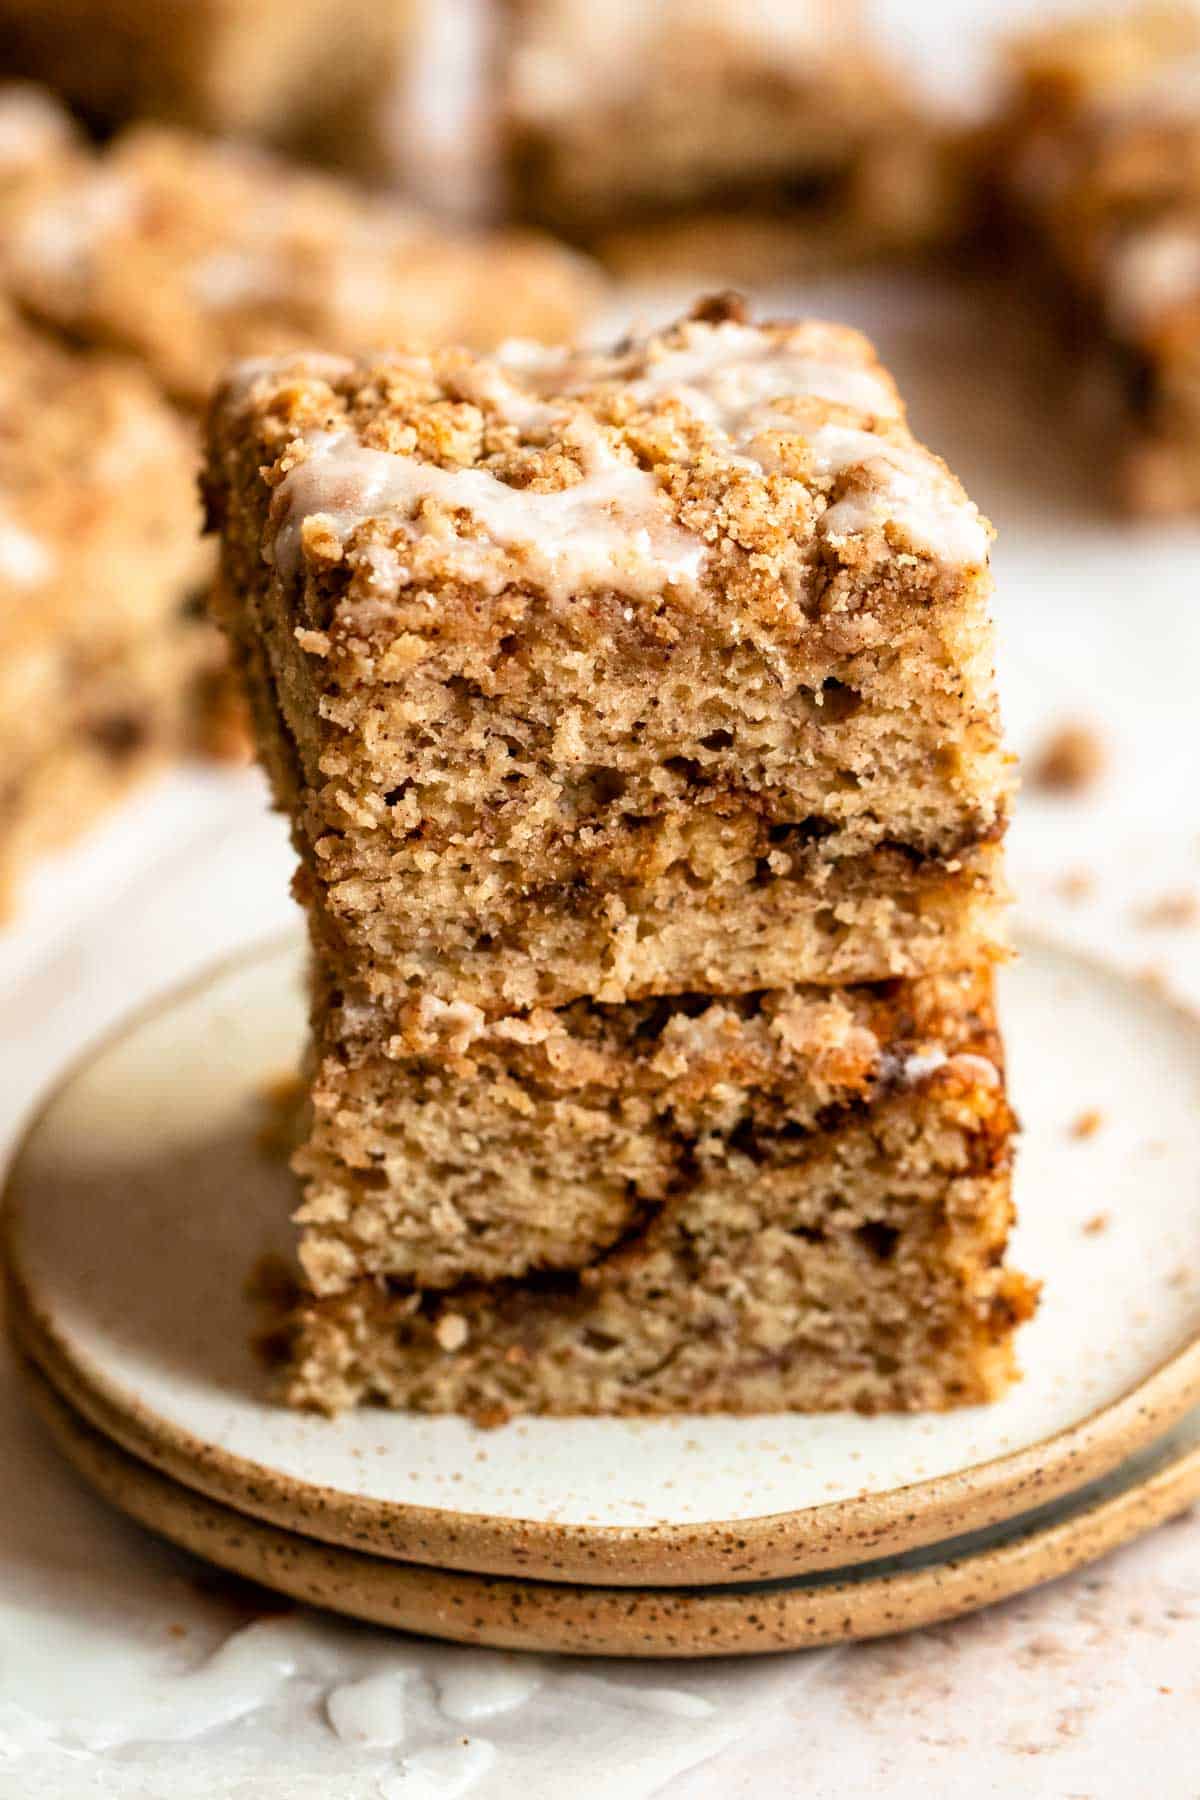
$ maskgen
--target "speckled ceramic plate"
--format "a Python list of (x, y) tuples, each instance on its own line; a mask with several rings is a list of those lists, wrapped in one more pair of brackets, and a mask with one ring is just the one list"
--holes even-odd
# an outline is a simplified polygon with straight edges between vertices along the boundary
[[(289, 1175), (258, 1146), (264, 1086), (292, 1065), (302, 1025), (301, 951), (291, 940), (229, 966), (129, 1023), (74, 1070), (35, 1121), (13, 1168), (9, 1191), (9, 1270), (22, 1340), (75, 1410), (139, 1459), (212, 1499), (322, 1542), (449, 1569), (618, 1585), (726, 1582), (840, 1567), (987, 1528), (1094, 1480), (1164, 1433), (1200, 1396), (1200, 1025), (1149, 986), (1035, 943), (1003, 978), (1016, 1103), (1024, 1117), (1015, 1260), (1046, 1283), (1043, 1307), (1019, 1345), (1027, 1377), (999, 1404), (941, 1415), (523, 1421), (486, 1433), (464, 1422), (366, 1410), (332, 1422), (273, 1406), (251, 1342), (259, 1322), (245, 1284), (259, 1256), (288, 1247)], [(1087, 1113), (1101, 1121), (1090, 1136), (1071, 1129)]]
[(1186, 1509), (1200, 1494), (1200, 1409), (1193, 1410), (1165, 1437), (1085, 1489), (982, 1532), (962, 1535), (933, 1548), (787, 1580), (693, 1588), (608, 1586), (480, 1575), (416, 1565), (319, 1542), (237, 1512), (173, 1480), (120, 1449), (80, 1418), (30, 1362), (23, 1364), (30, 1396), (66, 1457), (100, 1494), (140, 1523), (209, 1562), (299, 1600), (388, 1626), (465, 1643), (511, 1649), (654, 1658), (759, 1654), (889, 1634), (958, 1617), (1079, 1568)]

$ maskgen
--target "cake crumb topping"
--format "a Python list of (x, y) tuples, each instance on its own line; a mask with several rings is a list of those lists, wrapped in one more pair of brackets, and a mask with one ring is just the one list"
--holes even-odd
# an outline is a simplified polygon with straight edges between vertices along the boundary
[[(225, 391), (226, 403), (247, 402), (272, 384), (294, 425), (276, 465), (272, 529), (264, 553), (284, 581), (294, 580), (304, 562), (327, 565), (355, 552), (374, 588), (420, 588), (450, 579), (494, 595), (510, 585), (532, 586), (559, 600), (576, 593), (613, 592), (635, 600), (703, 585), (712, 561), (740, 547), (792, 582), (785, 560), (827, 546), (846, 563), (898, 553), (930, 559), (951, 573), (981, 568), (987, 559), (990, 528), (940, 461), (911, 437), (895, 387), (859, 333), (817, 322), (753, 326), (728, 315), (690, 318), (663, 333), (603, 353), (542, 351), (520, 343), (479, 359), (462, 352), (404, 355), (320, 371), (309, 362), (256, 363), (234, 374)], [(329, 383), (328, 403), (297, 406), (295, 380)], [(384, 420), (370, 403), (382, 390), (390, 402)]]

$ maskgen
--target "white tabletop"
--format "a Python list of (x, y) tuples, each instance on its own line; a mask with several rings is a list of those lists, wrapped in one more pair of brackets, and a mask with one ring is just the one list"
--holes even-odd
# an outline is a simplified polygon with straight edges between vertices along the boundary
[[(1194, 1726), (1200, 1691), (1200, 1519), (1183, 1520), (1094, 1568), (986, 1614), (899, 1640), (738, 1665), (590, 1665), (435, 1647), (297, 1612), (276, 1617), (103, 1509), (60, 1463), (21, 1404), (7, 1364), (0, 1371), (0, 1793), (7, 1799), (235, 1794), (242, 1800), (342, 1799), (614, 1800), (963, 1795), (1125, 1796), (1139, 1791), (1179, 1800), (1199, 1795)], [(915, 427), (945, 454), (1001, 530), (996, 557), (1007, 713), (1018, 748), (1028, 749), (1064, 716), (1097, 726), (1109, 750), (1109, 773), (1079, 799), (1026, 795), (1013, 836), (1013, 866), (1025, 915), (1136, 970), (1156, 969), (1184, 995), (1200, 1001), (1200, 924), (1147, 924), (1143, 911), (1162, 897), (1200, 892), (1199, 529), (1130, 527), (1107, 518), (1100, 502), (1105, 447), (1073, 445), (1028, 322), (973, 293), (878, 277), (786, 300), (790, 305), (867, 324), (909, 395)], [(90, 841), (37, 874), (19, 920), (0, 941), (0, 1130), (7, 1145), (36, 1097), (90, 1037), (155, 991), (289, 921), (289, 852), (255, 774), (178, 773), (139, 798)], [(1091, 879), (1082, 897), (1062, 892), (1067, 875)]]

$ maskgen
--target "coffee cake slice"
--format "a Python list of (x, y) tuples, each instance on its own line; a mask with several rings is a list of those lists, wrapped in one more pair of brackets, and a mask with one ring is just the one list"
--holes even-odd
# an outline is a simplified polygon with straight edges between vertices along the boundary
[(997, 179), (1021, 251), (1035, 245), (1047, 289), (1059, 299), (1070, 349), (1085, 352), (1081, 400), (1091, 408), (1099, 395), (1107, 400), (1102, 424), (1113, 447), (1111, 485), (1116, 503), (1136, 513), (1173, 513), (1200, 509), (1200, 15), (1189, 5), (1146, 5), (1112, 15), (1088, 16), (1028, 33), (1012, 46), (1012, 92), (996, 155)]
[(1013, 1376), (1012, 1329), (1033, 1310), (1034, 1288), (1002, 1263), (1010, 1222), (1011, 1121), (992, 1009), (990, 970), (836, 992), (807, 988), (727, 999), (693, 996), (607, 1008), (588, 1003), (501, 1020), (429, 1004), (402, 1040), (376, 1039), (327, 1003), (312, 1134), (297, 1163), (308, 1178), (301, 1254), (312, 1296), (293, 1317), (286, 1391), (294, 1403), (332, 1410), (364, 1400), (498, 1421), (512, 1413), (823, 1410), (942, 1407), (994, 1397)]
[(311, 346), (352, 351), (396, 342), (493, 344), (517, 332), (556, 341), (573, 336), (599, 291), (595, 271), (583, 258), (533, 232), (501, 231), (481, 235), (445, 230), (419, 211), (243, 143), (210, 140), (166, 125), (131, 127), (92, 156), (70, 160), (15, 213), (4, 256), (8, 284), (19, 303), (46, 323), (85, 342), (119, 348), (139, 358), (177, 402), (199, 408), (220, 371), (233, 358)]
[(818, 324), (751, 325), (735, 302), (719, 302), (669, 330), (602, 355), (534, 350), (290, 359), (245, 367), (218, 393), (210, 419), (207, 491), (211, 523), (223, 532), (222, 612), (254, 694), (262, 749), (302, 858), (300, 886), (320, 958), (348, 988), (392, 1009), (425, 994), (494, 1012), (592, 999), (863, 981), (966, 965), (999, 949), (1000, 852), (1011, 783), (994, 694), (988, 527), (942, 463), (911, 438), (894, 385), (857, 333)]
[(194, 452), (192, 434), (155, 392), (142, 370), (115, 357), (68, 350), (0, 309), (0, 680), (0, 911), (13, 881), (33, 855), (71, 837), (145, 769), (194, 742), (202, 694), (222, 649), (195, 598), (208, 566), (190, 473)]
[(0, 0), (0, 61), (6, 71), (47, 83), (81, 110), (91, 124), (108, 133), (136, 117), (158, 118), (204, 131), (312, 149), (325, 149), (347, 113), (371, 108), (389, 79), (410, 25), (410, 0), (187, 0), (183, 5), (147, 0)]
[(570, 0), (502, 0), (496, 49), (501, 137), (512, 201), (520, 215), (595, 249), (606, 261), (653, 277), (664, 269), (761, 272), (766, 281), (805, 261), (915, 250), (954, 232), (961, 199), (948, 135), (921, 108), (896, 67), (890, 66), (857, 1), (793, 0), (786, 6), (714, 4), (714, 0), (659, 0), (654, 6), (583, 7)]

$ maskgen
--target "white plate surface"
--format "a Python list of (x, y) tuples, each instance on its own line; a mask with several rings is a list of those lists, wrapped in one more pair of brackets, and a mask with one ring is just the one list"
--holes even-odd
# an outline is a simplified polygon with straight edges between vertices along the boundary
[[(1148, 986), (1036, 943), (1002, 979), (1015, 1099), (1023, 1118), (1014, 1260), (1046, 1283), (1042, 1308), (1019, 1342), (1026, 1376), (1000, 1404), (942, 1415), (713, 1418), (654, 1421), (523, 1421), (485, 1433), (461, 1421), (363, 1411), (331, 1422), (273, 1407), (250, 1339), (262, 1320), (244, 1293), (248, 1270), (265, 1251), (287, 1248), (291, 1178), (256, 1146), (264, 1083), (292, 1065), (302, 1026), (301, 952), (294, 940), (223, 971), (117, 1037), (68, 1081), (37, 1124), (15, 1178), (15, 1254), (21, 1279), (72, 1355), (175, 1429), (297, 1480), (361, 1497), (509, 1518), (589, 1525), (699, 1524), (744, 1519), (894, 1489), (1034, 1445), (1124, 1394), (1200, 1331), (1200, 1026)], [(1094, 1136), (1073, 1136), (1072, 1122), (1090, 1110), (1102, 1115)]]

